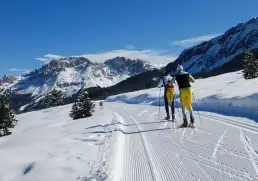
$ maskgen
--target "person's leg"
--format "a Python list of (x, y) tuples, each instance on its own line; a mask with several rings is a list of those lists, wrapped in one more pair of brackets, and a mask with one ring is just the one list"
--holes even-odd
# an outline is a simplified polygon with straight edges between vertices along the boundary
[(181, 90), (180, 91), (180, 99), (182, 106), (182, 112), (184, 124), (187, 124), (187, 119), (185, 111), (186, 107), (186, 101), (185, 90), (183, 89)]
[(173, 91), (172, 100), (171, 107), (172, 117), (173, 121), (175, 118), (175, 112), (174, 99), (174, 93)]
[(164, 93), (164, 98), (165, 108), (167, 116), (166, 119), (169, 119), (169, 111), (168, 102), (166, 94), (166, 90)]
[(190, 114), (190, 117), (191, 123), (194, 123), (193, 109), (192, 106), (192, 88), (188, 88), (190, 89), (187, 89), (187, 108)]

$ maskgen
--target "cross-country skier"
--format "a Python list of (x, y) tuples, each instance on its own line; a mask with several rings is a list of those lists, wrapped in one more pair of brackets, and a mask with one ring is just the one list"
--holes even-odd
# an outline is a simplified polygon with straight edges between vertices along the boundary
[[(173, 94), (173, 99), (169, 99), (171, 100), (169, 102), (168, 99), (167, 95), (171, 95), (171, 86), (173, 86), (172, 82), (172, 78), (169, 74), (169, 73), (165, 67), (162, 71), (162, 75), (159, 82), (157, 86), (160, 88), (162, 87), (166, 88), (164, 90), (164, 100), (166, 113), (167, 115), (165, 119), (168, 120), (170, 120), (169, 106), (168, 103), (170, 102), (172, 113), (172, 119), (174, 122), (175, 118), (175, 114), (174, 101), (174, 96)], [(169, 78), (171, 83), (169, 85), (167, 84), (168, 82)], [(167, 89), (166, 86), (166, 84), (167, 85)], [(173, 92), (174, 94), (174, 91)]]
[(174, 83), (176, 81), (178, 85), (180, 93), (180, 100), (182, 104), (183, 121), (184, 121), (181, 127), (187, 127), (188, 125), (187, 117), (186, 116), (185, 109), (187, 108), (190, 114), (190, 122), (191, 122), (190, 126), (194, 127), (194, 123), (195, 123), (193, 114), (192, 103), (192, 90), (190, 82), (195, 82), (195, 80), (188, 72), (184, 71), (183, 67), (180, 65), (178, 65), (177, 68), (177, 73), (174, 75), (173, 76), (172, 82)]
[(103, 102), (101, 100), (99, 103), (100, 109), (103, 109)]

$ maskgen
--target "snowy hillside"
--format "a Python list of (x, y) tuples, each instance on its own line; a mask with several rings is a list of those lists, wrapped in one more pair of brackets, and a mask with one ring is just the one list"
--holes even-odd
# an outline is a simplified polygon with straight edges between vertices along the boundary
[[(237, 72), (224, 74), (217, 76), (204, 79), (198, 79), (196, 83), (192, 84), (193, 88), (194, 97), (199, 109), (206, 111), (213, 111), (222, 113), (227, 114), (231, 114), (250, 117), (254, 117), (258, 120), (258, 79), (244, 80), (241, 70)], [(134, 92), (109, 97), (106, 101), (113, 102), (115, 101), (133, 104), (146, 104), (158, 106), (159, 104), (159, 88), (155, 88)], [(176, 96), (177, 104), (179, 107), (179, 101), (178, 90), (176, 87)], [(163, 96), (161, 91), (161, 105), (164, 105)], [(192, 105), (196, 108), (196, 104)]]
[(6, 89), (7, 88), (11, 86), (16, 83), (16, 82), (20, 80), (21, 77), (19, 75), (19, 77), (11, 75), (5, 75), (1, 78), (0, 79), (0, 86), (1, 86)]
[[(131, 76), (150, 70), (151, 70), (155, 67), (146, 61), (140, 60), (139, 59), (135, 60), (128, 59), (121, 57), (117, 57), (113, 59), (108, 60), (103, 63), (94, 63), (84, 57), (60, 57), (62, 58), (55, 59), (50, 62), (42, 67), (23, 76), (19, 80), (8, 83), (5, 87), (9, 88), (6, 90), (11, 93), (15, 99), (14, 102), (19, 102), (22, 100), (21, 106), (25, 105), (33, 101), (38, 101), (55, 87), (58, 90), (62, 90), (67, 98), (77, 93), (82, 87), (86, 88), (91, 87), (105, 87), (113, 85)], [(22, 99), (25, 95), (27, 99)]]
[[(177, 121), (173, 123), (158, 119), (159, 110), (157, 106), (116, 103), (104, 102), (104, 110), (97, 108), (92, 118), (72, 120), (68, 117), (71, 105), (37, 111), (18, 115), (17, 119), (21, 120), (13, 130), (12, 135), (0, 138), (0, 181), (7, 181), (83, 181), (180, 181), (184, 180), (191, 181), (201, 180), (210, 181), (237, 181), (248, 180), (253, 181), (258, 179), (258, 126), (254, 121), (238, 117), (230, 117), (207, 112), (200, 112), (202, 125), (196, 115), (196, 128), (182, 129), (176, 128), (182, 121), (177, 111), (176, 115)], [(166, 116), (163, 108), (161, 109), (160, 117)]]
[(222, 65), (227, 62), (231, 61), (234, 57), (244, 52), (245, 50), (258, 48), (258, 18), (254, 18), (244, 23), (241, 23), (230, 29), (224, 33), (224, 34), (213, 39), (190, 48), (184, 50), (175, 62), (168, 65), (174, 71), (178, 63), (183, 64), (185, 68), (192, 73), (197, 73), (203, 71), (209, 71), (214, 69)]

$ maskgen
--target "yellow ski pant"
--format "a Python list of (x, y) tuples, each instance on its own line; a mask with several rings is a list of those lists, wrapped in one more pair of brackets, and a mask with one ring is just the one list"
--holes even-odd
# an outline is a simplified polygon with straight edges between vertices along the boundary
[(171, 105), (174, 99), (174, 89), (169, 89), (167, 90), (166, 91), (166, 97), (170, 105)]
[(192, 110), (192, 105), (191, 107), (192, 99), (192, 89), (191, 87), (189, 88), (185, 88), (180, 90), (180, 100), (182, 104), (184, 111), (187, 108), (190, 113)]

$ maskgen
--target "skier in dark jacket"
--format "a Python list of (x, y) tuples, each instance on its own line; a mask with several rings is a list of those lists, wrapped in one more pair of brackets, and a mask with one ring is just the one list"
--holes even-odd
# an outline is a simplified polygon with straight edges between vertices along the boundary
[(103, 102), (101, 100), (99, 103), (100, 109), (103, 109)]
[(194, 127), (194, 123), (195, 123), (194, 119), (192, 105), (191, 107), (192, 101), (192, 90), (190, 82), (195, 82), (195, 80), (188, 72), (184, 71), (183, 67), (180, 65), (179, 64), (177, 68), (177, 72), (173, 77), (172, 82), (174, 82), (176, 81), (178, 85), (180, 93), (180, 100), (182, 104), (183, 121), (184, 121), (181, 127), (187, 127), (188, 125), (187, 117), (186, 116), (185, 109), (187, 108), (190, 114), (190, 122), (191, 122), (190, 126)]
[[(166, 69), (163, 69), (162, 71), (162, 75), (159, 82), (157, 86), (160, 87), (158, 88), (164, 87), (164, 100), (166, 113), (167, 115), (165, 119), (168, 120), (170, 120), (169, 106), (169, 102), (171, 106), (172, 117), (172, 121), (176, 120), (175, 119), (175, 115), (174, 100), (174, 95), (172, 100), (168, 100), (168, 97), (173, 97), (171, 96), (167, 96), (171, 94), (168, 93), (168, 91), (171, 92), (171, 86), (168, 86), (168, 82), (171, 82), (171, 83), (173, 87), (172, 78), (173, 77), (171, 77)], [(170, 81), (169, 80), (170, 78)]]

